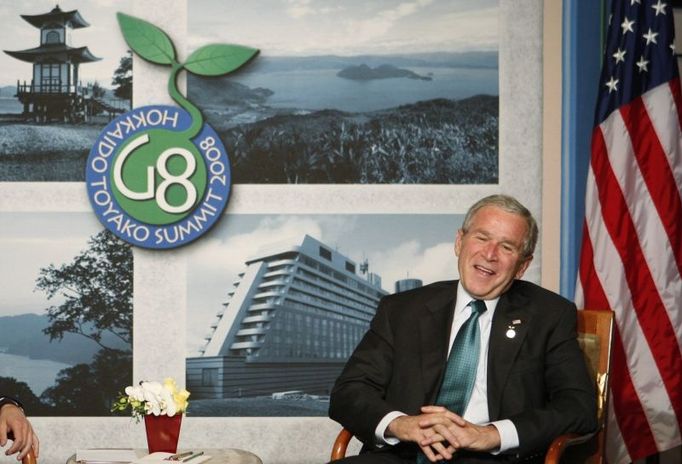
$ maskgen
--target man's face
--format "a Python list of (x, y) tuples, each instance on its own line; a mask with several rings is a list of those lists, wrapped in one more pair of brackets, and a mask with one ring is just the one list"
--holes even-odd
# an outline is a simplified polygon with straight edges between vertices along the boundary
[(514, 279), (522, 276), (533, 257), (523, 258), (523, 245), (527, 232), (527, 225), (523, 217), (503, 210), (494, 206), (486, 206), (477, 211), (473, 217), (469, 230), (464, 234), (462, 230), (458, 231), (455, 244), (455, 252), (457, 256), (461, 283), (469, 294), (479, 299), (493, 299), (499, 296), (509, 288)]

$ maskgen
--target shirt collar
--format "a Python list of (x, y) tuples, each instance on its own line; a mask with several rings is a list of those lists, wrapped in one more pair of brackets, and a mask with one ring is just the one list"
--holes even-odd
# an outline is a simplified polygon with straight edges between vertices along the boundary
[[(469, 304), (472, 300), (476, 299), (468, 293), (460, 281), (458, 281), (457, 285), (457, 289), (455, 307), (455, 314), (457, 314), (465, 309)], [(489, 300), (483, 300), (486, 305), (487, 310), (486, 313), (492, 315), (499, 301), (499, 295), (497, 298)]]

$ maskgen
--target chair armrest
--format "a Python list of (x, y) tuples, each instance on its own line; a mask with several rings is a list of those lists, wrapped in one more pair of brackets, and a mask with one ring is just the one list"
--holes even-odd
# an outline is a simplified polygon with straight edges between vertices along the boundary
[(30, 450), (27, 454), (22, 460), (22, 464), (37, 464), (37, 461), (34, 454), (33, 450)]
[[(32, 448), (22, 460), (22, 464), (37, 464), (37, 460), (34, 453), (33, 449)], [(10, 431), (7, 436), (10, 440), (14, 441), (14, 436), (12, 432)]]
[(339, 460), (345, 457), (346, 451), (349, 443), (353, 436), (351, 432), (344, 428), (339, 433), (333, 445), (331, 456), (331, 461)]
[(562, 456), (567, 447), (584, 443), (588, 441), (595, 436), (595, 433), (580, 435), (572, 433), (561, 435), (555, 438), (548, 449), (545, 459), (545, 464), (559, 464)]

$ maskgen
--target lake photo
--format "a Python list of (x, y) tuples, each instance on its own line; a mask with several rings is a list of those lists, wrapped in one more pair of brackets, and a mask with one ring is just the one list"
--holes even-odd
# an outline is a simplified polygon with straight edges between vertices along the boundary
[(46, 389), (54, 384), (58, 374), (61, 370), (72, 366), (68, 364), (47, 360), (35, 360), (28, 357), (15, 355), (6, 354), (0, 351), (0, 377), (17, 377), (23, 379), (30, 388), (39, 395), (43, 393)]
[(199, 0), (188, 5), (190, 46), (194, 50), (206, 42), (224, 41), (260, 49), (260, 54), (238, 72), (221, 78), (188, 77), (188, 96), (200, 107), (209, 123), (221, 134), (230, 155), (236, 183), (357, 183), (494, 184), (498, 182), (499, 72), (498, 68), (497, 1), (438, 0), (398, 3), (388, 1), (310, 2), (271, 0), (247, 5), (233, 1)]
[(0, 262), (0, 393), (19, 399), (33, 416), (108, 416), (119, 392), (132, 381), (132, 253), (130, 246), (120, 241), (102, 227), (91, 213), (58, 213), (0, 212), (0, 251), (4, 259)]
[[(0, 97), (0, 114), (10, 114), (15, 115), (19, 114), (23, 111), (23, 107), (17, 99), (13, 97), (6, 97), (2, 96), (4, 97)], [(6, 93), (11, 93), (10, 91)]]

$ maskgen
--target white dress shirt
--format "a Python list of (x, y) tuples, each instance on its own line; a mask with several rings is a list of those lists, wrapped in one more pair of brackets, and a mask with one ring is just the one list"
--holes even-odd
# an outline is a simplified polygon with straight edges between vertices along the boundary
[[(462, 417), (469, 422), (476, 424), (491, 424), (495, 426), (500, 434), (501, 442), (501, 447), (493, 452), (495, 454), (519, 447), (518, 433), (513, 423), (509, 420), (504, 420), (489, 422), (489, 415), (487, 397), (487, 369), (488, 349), (493, 316), (499, 299), (484, 301), (487, 310), (479, 316), (478, 320), (480, 332), (480, 351), (474, 387), (468, 404)], [(472, 309), (469, 305), (474, 298), (469, 295), (460, 283), (458, 283), (457, 294), (452, 325), (450, 333), (448, 356), (458, 331), (471, 314)], [(375, 435), (378, 445), (394, 445), (400, 442), (397, 438), (385, 437), (385, 431), (392, 420), (405, 414), (399, 411), (392, 411), (381, 420), (375, 430)]]

